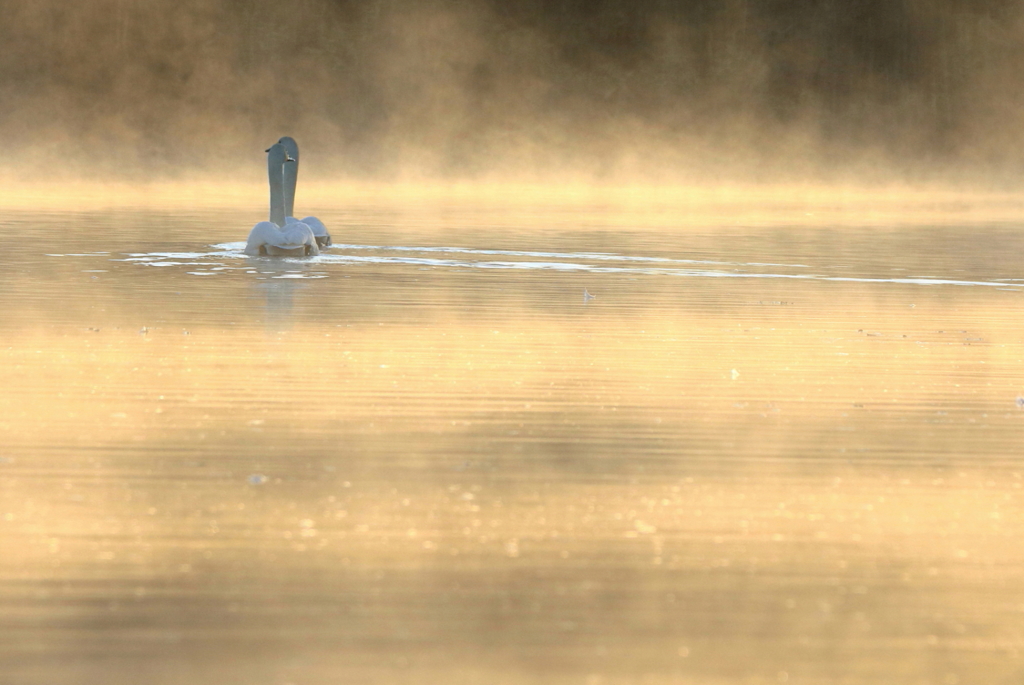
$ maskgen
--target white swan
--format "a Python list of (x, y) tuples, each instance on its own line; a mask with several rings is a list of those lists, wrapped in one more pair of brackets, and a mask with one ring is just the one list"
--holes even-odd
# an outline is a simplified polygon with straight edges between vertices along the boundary
[(298, 220), (294, 218), (294, 203), (299, 162), (299, 150), (296, 142), (293, 138), (285, 136), (277, 142), (283, 146), (289, 158), (294, 159), (294, 164), (285, 164), (283, 172), (284, 190), (285, 223), (288, 224), (299, 221), (308, 225), (313, 231), (320, 248), (331, 246), (331, 237), (325, 226), (318, 218), (311, 216)]
[(283, 187), (283, 169), (295, 163), (287, 154), (284, 145), (276, 144), (267, 150), (268, 156), (268, 174), (270, 189), (270, 220), (257, 223), (250, 232), (244, 253), (251, 256), (307, 256), (320, 254), (317, 241), (311, 228), (307, 224), (295, 221), (286, 224)]

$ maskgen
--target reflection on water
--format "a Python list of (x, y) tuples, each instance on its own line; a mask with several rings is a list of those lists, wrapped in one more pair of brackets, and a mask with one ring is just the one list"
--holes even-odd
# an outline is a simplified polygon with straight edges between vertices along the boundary
[[(589, 211), (534, 214), (511, 228), (502, 211), (431, 218), (369, 206), (323, 214), (342, 244), (308, 261), (245, 258), (236, 242), (252, 221), (232, 212), (10, 213), (0, 229), (0, 605), (0, 681), (16, 683), (1016, 683), (1024, 680), (1024, 552), (1021, 547), (1024, 326), (1020, 316), (1024, 235), (1013, 225), (770, 226), (648, 227), (629, 213), (595, 224)], [(24, 240), (63, 235), (61, 245)]]

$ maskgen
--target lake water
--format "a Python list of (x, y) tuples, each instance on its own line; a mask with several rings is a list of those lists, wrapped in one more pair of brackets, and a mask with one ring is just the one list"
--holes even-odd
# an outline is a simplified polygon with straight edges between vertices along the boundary
[(315, 685), (331, 683), (854, 684), (1024, 684), (1024, 399), (1024, 229), (1015, 221), (825, 218), (690, 222), (684, 210), (643, 213), (597, 205), (395, 207), (369, 201), (319, 212), (337, 242), (323, 257), (306, 260), (249, 259), (239, 253), (254, 212), (232, 209), (7, 210), (0, 224), (0, 682), (18, 685)]

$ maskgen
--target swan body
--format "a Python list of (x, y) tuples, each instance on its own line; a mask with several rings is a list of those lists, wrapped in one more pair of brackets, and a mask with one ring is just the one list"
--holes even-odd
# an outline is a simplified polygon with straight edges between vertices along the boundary
[(319, 247), (326, 247), (331, 245), (331, 236), (322, 222), (317, 218), (312, 216), (306, 217), (300, 220), (288, 215), (286, 218), (286, 226), (296, 223), (301, 223), (306, 225), (311, 229)]
[(314, 256), (319, 254), (317, 242), (310, 227), (303, 223), (297, 222), (289, 224), (282, 230), (275, 223), (268, 221), (261, 221), (254, 226), (249, 235), (244, 253), (250, 256), (288, 256), (293, 257)]
[(270, 221), (261, 221), (254, 226), (249, 235), (244, 253), (251, 256), (311, 256), (319, 254), (318, 242), (311, 227), (303, 222), (294, 221), (290, 223), (286, 222), (283, 186), (283, 170), (295, 162), (287, 154), (283, 145), (275, 144), (268, 151), (268, 175), (270, 187)]
[[(295, 163), (285, 163), (283, 171), (283, 187), (285, 218), (286, 223), (300, 220), (294, 219), (294, 203), (299, 161), (299, 150), (296, 142), (292, 137), (281, 137), (278, 144), (283, 146), (289, 159), (293, 159)], [(327, 247), (331, 245), (331, 237), (325, 226), (318, 218), (310, 216), (302, 219), (300, 223), (305, 223), (312, 229), (319, 247)]]

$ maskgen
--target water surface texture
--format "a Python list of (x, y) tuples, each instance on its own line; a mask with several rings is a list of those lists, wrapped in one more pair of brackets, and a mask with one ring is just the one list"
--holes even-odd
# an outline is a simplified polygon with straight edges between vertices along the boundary
[(371, 202), (321, 213), (337, 244), (317, 259), (246, 259), (240, 242), (258, 217), (241, 210), (8, 211), (0, 226), (0, 679), (18, 685), (315, 685), (333, 683), (826, 684), (1018, 684), (1024, 682), (1024, 492), (1024, 231), (1013, 222), (818, 222), (703, 225), (584, 207), (400, 212)]

